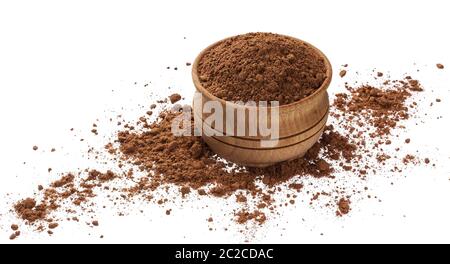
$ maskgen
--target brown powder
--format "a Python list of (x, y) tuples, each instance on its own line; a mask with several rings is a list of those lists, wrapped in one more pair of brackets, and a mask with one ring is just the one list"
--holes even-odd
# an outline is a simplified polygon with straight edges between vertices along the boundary
[(440, 63), (437, 63), (436, 66), (438, 69), (444, 69), (444, 65)]
[(305, 43), (280, 35), (268, 33), (249, 33), (243, 35), (239, 35), (223, 41), (205, 53), (198, 66), (198, 73), (202, 85), (217, 97), (230, 101), (279, 101), (280, 105), (292, 103), (310, 95), (321, 86), (326, 77), (326, 71), (324, 59), (313, 49)]
[[(51, 222), (48, 226), (49, 229), (55, 229), (59, 224), (50, 216), (53, 214), (60, 208), (63, 206), (68, 207), (65, 212), (72, 213), (76, 213), (76, 207), (80, 207), (96, 196), (94, 192), (96, 188), (100, 187), (105, 183), (115, 179), (117, 176), (110, 171), (103, 173), (96, 170), (87, 171), (87, 177), (81, 179), (81, 174), (76, 175), (71, 173), (61, 176), (61, 178), (53, 182), (46, 188), (40, 188), (43, 193), (43, 197), (39, 204), (36, 200), (36, 198), (27, 198), (18, 202), (14, 205), (14, 209), (18, 216), (30, 224), (36, 224), (38, 230), (43, 231), (43, 226), (38, 222)], [(75, 216), (73, 219), (77, 219)]]
[(371, 133), (372, 137), (390, 134), (390, 129), (397, 127), (398, 122), (409, 118), (408, 111), (408, 107), (405, 103), (407, 99), (411, 96), (411, 92), (415, 92), (423, 90), (417, 80), (413, 80), (410, 76), (404, 80), (398, 81), (391, 81), (392, 86), (375, 87), (368, 85), (364, 85), (355, 88), (346, 86), (350, 93), (341, 93), (337, 94), (333, 105), (339, 110), (346, 114), (346, 120), (352, 121), (348, 119), (364, 119), (364, 122), (368, 123), (376, 128), (376, 133)]
[(180, 94), (175, 93), (175, 94), (170, 95), (169, 98), (170, 102), (173, 104), (177, 102), (182, 98)]
[(18, 202), (14, 207), (15, 210), (20, 217), (22, 219), (31, 222), (33, 222), (39, 219), (44, 219), (47, 213), (47, 207), (45, 204), (41, 204), (37, 205), (36, 201), (32, 198), (27, 198), (23, 200)]
[(58, 227), (60, 225), (57, 223), (51, 223), (48, 225), (49, 229), (54, 229)]
[(339, 76), (342, 78), (346, 75), (347, 71), (343, 69), (343, 71), (342, 69), (339, 73)]
[[(176, 112), (163, 112), (161, 120), (150, 125), (150, 130), (141, 132), (125, 131), (119, 132), (118, 139), (123, 158), (139, 166), (144, 170), (156, 172), (154, 177), (150, 175), (142, 180), (133, 188), (129, 189), (130, 193), (139, 193), (145, 190), (153, 190), (164, 184), (174, 184), (180, 186), (180, 190), (183, 197), (190, 192), (190, 188), (202, 189), (209, 184), (215, 185), (208, 192), (215, 196), (227, 196), (240, 189), (253, 192), (257, 191), (255, 181), (257, 177), (264, 176), (262, 179), (265, 184), (272, 186), (286, 181), (297, 175), (311, 174), (317, 177), (329, 176), (333, 170), (325, 160), (318, 157), (320, 149), (324, 150), (324, 155), (336, 160), (342, 157), (347, 160), (353, 159), (356, 147), (349, 143), (347, 139), (334, 131), (332, 126), (327, 127), (326, 131), (320, 142), (310, 150), (304, 158), (281, 163), (267, 168), (249, 168), (226, 171), (226, 164), (216, 160), (213, 153), (199, 137), (176, 137), (171, 132), (171, 121), (180, 113)], [(171, 148), (174, 144), (177, 148)]]
[(338, 203), (338, 208), (337, 215), (340, 216), (345, 215), (349, 213), (351, 209), (350, 208), (350, 201), (348, 199), (342, 198), (341, 198)]
[[(105, 147), (119, 168), (123, 166), (135, 166), (142, 176), (135, 175), (132, 170), (122, 174), (116, 174), (110, 171), (104, 173), (94, 170), (65, 174), (46, 188), (40, 187), (43, 198), (28, 198), (17, 203), (14, 208), (19, 217), (29, 223), (38, 225), (38, 230), (43, 231), (39, 222), (51, 222), (48, 227), (62, 221), (56, 217), (63, 207), (65, 213), (79, 216), (78, 208), (85, 208), (89, 211), (95, 210), (94, 197), (100, 193), (111, 194), (115, 192), (126, 201), (135, 197), (144, 197), (146, 201), (152, 201), (159, 206), (164, 206), (168, 203), (176, 204), (176, 200), (170, 196), (155, 197), (155, 190), (173, 186), (177, 187), (181, 196), (185, 198), (194, 190), (201, 196), (228, 197), (234, 194), (241, 209), (231, 212), (236, 222), (242, 224), (254, 222), (258, 225), (264, 224), (269, 214), (275, 212), (276, 208), (295, 204), (295, 196), (289, 196), (283, 201), (275, 201), (276, 194), (288, 192), (294, 193), (304, 191), (305, 185), (300, 182), (303, 176), (311, 176), (324, 179), (334, 185), (335, 172), (344, 172), (348, 180), (355, 176), (365, 179), (370, 172), (378, 168), (366, 158), (362, 158), (361, 154), (375, 154), (373, 159), (383, 162), (393, 158), (385, 153), (366, 148), (366, 143), (375, 143), (382, 137), (385, 144), (395, 143), (392, 138), (388, 139), (390, 130), (399, 127), (398, 122), (408, 118), (412, 107), (406, 105), (407, 100), (415, 92), (422, 91), (421, 85), (410, 77), (406, 77), (403, 81), (388, 81), (378, 87), (363, 85), (355, 88), (347, 85), (347, 92), (338, 95), (331, 109), (331, 118), (340, 122), (338, 129), (328, 124), (320, 140), (301, 158), (264, 168), (231, 167), (232, 164), (219, 160), (199, 137), (174, 137), (171, 132), (171, 121), (181, 113), (165, 110), (161, 113), (157, 113), (158, 119), (150, 124), (145, 117), (139, 118), (138, 123), (123, 126), (117, 136), (116, 142), (112, 142)], [(357, 189), (346, 190), (337, 186), (332, 190), (335, 196), (316, 187), (312, 200), (330, 199), (326, 206), (331, 206), (340, 216), (350, 213), (350, 198), (355, 201), (349, 194), (359, 193)], [(126, 184), (121, 188), (110, 188), (106, 183), (117, 179)], [(377, 133), (370, 133), (370, 138), (364, 138), (370, 128), (375, 128)], [(62, 218), (75, 219), (79, 219), (74, 216)], [(171, 209), (167, 209), (166, 214), (171, 214)], [(287, 189), (280, 188), (286, 183)], [(151, 108), (155, 109), (156, 105), (152, 103)], [(415, 156), (407, 162), (416, 160)]]
[(252, 220), (256, 222), (261, 225), (267, 220), (266, 215), (262, 212), (258, 210), (257, 210), (250, 212), (249, 212), (245, 210), (241, 210), (235, 214), (237, 218), (237, 223), (242, 224)]

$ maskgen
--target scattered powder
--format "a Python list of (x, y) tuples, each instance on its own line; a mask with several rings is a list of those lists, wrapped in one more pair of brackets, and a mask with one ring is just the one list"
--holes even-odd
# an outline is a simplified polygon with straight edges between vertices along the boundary
[[(160, 107), (156, 112), (157, 104), (151, 104), (150, 108), (156, 113), (156, 120), (148, 121), (152, 114), (138, 118), (135, 124), (122, 120), (117, 123), (120, 128), (115, 138), (104, 148), (114, 164), (108, 171), (86, 170), (75, 173), (66, 173), (46, 187), (38, 185), (39, 194), (19, 201), (14, 206), (15, 214), (26, 223), (36, 227), (36, 231), (46, 231), (49, 235), (64, 220), (78, 222), (83, 213), (93, 213), (97, 210), (94, 198), (101, 193), (116, 194), (118, 198), (110, 197), (115, 202), (119, 199), (133, 204), (133, 198), (141, 198), (158, 206), (165, 206), (169, 203), (176, 205), (177, 197), (157, 195), (158, 191), (171, 186), (176, 186), (182, 199), (198, 194), (198, 200), (207, 195), (218, 199), (232, 197), (240, 208), (229, 212), (233, 221), (243, 225), (251, 224), (262, 225), (269, 219), (276, 216), (278, 207), (295, 205), (296, 193), (305, 192), (304, 178), (327, 180), (333, 186), (329, 193), (318, 189), (311, 194), (311, 203), (320, 199), (329, 199), (324, 208), (330, 208), (339, 216), (347, 215), (351, 210), (351, 205), (357, 198), (352, 196), (368, 189), (361, 184), (376, 171), (383, 171), (383, 164), (388, 160), (396, 160), (396, 171), (401, 171), (401, 167), (418, 161), (417, 157), (408, 154), (402, 158), (389, 156), (381, 146), (395, 144), (395, 139), (391, 135), (392, 129), (402, 129), (401, 122), (409, 118), (416, 105), (407, 103), (414, 94), (423, 90), (419, 82), (408, 76), (402, 80), (387, 80), (379, 86), (360, 84), (354, 87), (346, 84), (347, 91), (336, 95), (331, 107), (330, 120), (321, 138), (302, 158), (284, 162), (265, 168), (240, 167), (218, 158), (199, 137), (175, 137), (171, 132), (171, 121), (183, 112), (168, 110), (166, 100), (159, 100)], [(222, 55), (215, 62), (212, 57), (204, 61), (201, 67), (207, 77), (215, 73), (215, 78), (202, 78), (209, 85), (225, 80), (226, 76), (216, 75), (219, 66), (230, 67), (233, 61), (247, 57), (247, 62), (240, 71), (249, 73), (248, 79), (230, 79), (227, 84), (251, 85), (246, 81), (253, 78), (250, 55), (261, 56), (260, 52), (247, 47), (250, 42), (263, 51), (271, 42), (274, 48), (265, 50), (270, 60), (279, 61), (281, 68), (270, 68), (268, 62), (263, 62), (264, 72), (263, 85), (276, 70), (284, 69), (289, 78), (290, 69), (303, 67), (289, 61), (290, 54), (283, 54), (283, 47), (293, 45), (290, 40), (274, 35), (251, 34), (238, 37), (226, 44), (235, 48), (246, 47), (234, 55), (230, 54), (229, 48), (218, 48)], [(314, 71), (320, 72), (324, 64), (305, 46), (291, 54), (304, 63), (312, 63)], [(295, 80), (287, 85), (275, 78), (273, 94), (283, 98), (283, 103), (291, 103), (290, 85), (296, 85)], [(342, 173), (350, 179), (356, 176), (360, 181), (359, 185), (348, 189), (339, 185), (336, 177)], [(302, 85), (310, 81), (320, 86), (320, 74), (304, 76), (306, 81), (298, 84), (303, 97), (314, 91), (303, 90)], [(181, 95), (174, 94), (168, 97), (172, 105), (181, 99)], [(237, 91), (235, 99), (256, 99), (251, 93), (246, 98)], [(125, 167), (134, 167), (122, 173), (113, 173)], [(14, 233), (10, 238), (15, 240), (20, 234)], [(286, 91), (279, 92), (280, 85), (286, 87)], [(111, 187), (110, 183), (120, 183), (118, 187)], [(98, 226), (98, 220), (90, 222), (94, 226)], [(169, 216), (173, 209), (169, 209), (164, 212)], [(279, 200), (280, 194), (288, 199)], [(256, 96), (269, 96), (263, 92)], [(424, 163), (428, 164), (430, 160), (426, 158)], [(214, 221), (211, 216), (207, 222)]]
[[(418, 92), (423, 90), (417, 80), (414, 80), (410, 77), (406, 77), (405, 80), (398, 80), (390, 81), (381, 87), (376, 87), (369, 85), (364, 85), (357, 87), (351, 87), (347, 84), (348, 93), (342, 93), (336, 94), (336, 98), (334, 102), (334, 106), (345, 114), (335, 116), (338, 118), (344, 118), (349, 124), (353, 120), (359, 120), (365, 124), (367, 123), (376, 128), (375, 132), (370, 133), (371, 137), (381, 136), (390, 134), (391, 129), (396, 128), (399, 121), (409, 119), (408, 108), (410, 107), (405, 104), (406, 100), (411, 96), (411, 92)], [(412, 108), (416, 107), (413, 104)]]
[(43, 193), (42, 199), (38, 203), (36, 198), (27, 198), (20, 201), (14, 205), (14, 209), (17, 215), (28, 224), (35, 224), (38, 230), (43, 231), (42, 222), (51, 222), (48, 226), (49, 229), (57, 228), (58, 224), (52, 216), (63, 206), (67, 206), (68, 203), (73, 206), (65, 212), (76, 214), (76, 209), (87, 210), (84, 206), (85, 204), (89, 207), (89, 201), (97, 195), (93, 192), (105, 183), (114, 179), (118, 176), (110, 171), (103, 173), (96, 170), (89, 171), (85, 171), (86, 177), (82, 179), (82, 173), (76, 174), (69, 173), (64, 175), (59, 179), (53, 182), (46, 188), (39, 188)]

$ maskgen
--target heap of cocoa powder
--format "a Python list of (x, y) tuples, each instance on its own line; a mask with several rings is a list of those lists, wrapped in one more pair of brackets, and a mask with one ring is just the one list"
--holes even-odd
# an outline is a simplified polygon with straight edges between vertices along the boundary
[[(187, 193), (186, 188), (192, 188), (204, 194), (208, 193), (215, 196), (224, 196), (232, 194), (238, 190), (244, 190), (255, 194), (262, 192), (254, 183), (259, 178), (270, 187), (285, 182), (298, 175), (312, 175), (316, 177), (329, 177), (333, 170), (324, 158), (328, 159), (348, 161), (356, 158), (355, 152), (356, 147), (348, 142), (346, 138), (334, 131), (332, 126), (328, 126), (320, 141), (309, 150), (305, 157), (290, 161), (284, 162), (265, 168), (236, 167), (228, 169), (228, 163), (217, 160), (214, 153), (210, 150), (200, 137), (191, 136), (187, 137), (174, 136), (171, 131), (171, 122), (180, 112), (165, 112), (160, 115), (161, 119), (151, 124), (147, 130), (137, 132), (126, 130), (118, 133), (119, 150), (123, 153), (122, 159), (132, 162), (142, 170), (152, 173), (140, 180), (135, 187), (130, 189), (131, 192), (141, 192), (145, 190), (153, 190), (165, 184), (176, 184)], [(208, 191), (203, 188), (213, 185)]]
[(323, 57), (307, 44), (289, 37), (268, 33), (250, 33), (226, 39), (207, 51), (201, 59), (198, 66), (198, 74), (202, 85), (214, 95), (220, 98), (230, 101), (279, 101), (280, 105), (292, 103), (310, 95), (321, 86), (326, 77), (326, 69)]

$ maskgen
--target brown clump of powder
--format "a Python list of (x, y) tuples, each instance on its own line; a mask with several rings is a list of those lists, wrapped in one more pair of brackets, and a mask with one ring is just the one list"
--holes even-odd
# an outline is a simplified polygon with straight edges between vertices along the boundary
[(180, 94), (176, 93), (175, 93), (169, 96), (170, 103), (171, 102), (173, 104), (177, 102), (182, 98)]
[(206, 52), (198, 64), (198, 74), (202, 85), (214, 95), (227, 101), (279, 101), (280, 105), (292, 103), (310, 95), (321, 86), (326, 78), (326, 69), (324, 59), (310, 46), (300, 41), (285, 36), (269, 33), (250, 33), (230, 38), (220, 43)]
[(351, 209), (350, 206), (350, 200), (343, 198), (341, 198), (338, 202), (338, 211), (335, 213), (339, 216), (345, 215), (349, 213)]
[(37, 204), (35, 200), (32, 198), (27, 198), (23, 200), (22, 200), (15, 204), (14, 208), (16, 212), (20, 217), (20, 218), (29, 222), (33, 222), (39, 219), (43, 219), (46, 217), (47, 213), (47, 206), (44, 204)]
[(54, 229), (58, 227), (60, 225), (57, 223), (50, 223), (48, 226), (49, 229)]
[(250, 212), (245, 210), (241, 210), (235, 214), (237, 218), (237, 223), (242, 224), (243, 224), (251, 220), (255, 221), (256, 222), (261, 225), (267, 220), (266, 215), (262, 212), (258, 210), (257, 210)]
[(347, 71), (343, 69), (343, 71), (342, 69), (339, 73), (339, 76), (342, 78), (346, 75)]
[(14, 233), (10, 235), (9, 239), (12, 240), (16, 239), (19, 235), (20, 237), (20, 231), (18, 231), (14, 232)]
[(436, 66), (438, 69), (444, 69), (444, 65), (440, 63), (437, 63)]

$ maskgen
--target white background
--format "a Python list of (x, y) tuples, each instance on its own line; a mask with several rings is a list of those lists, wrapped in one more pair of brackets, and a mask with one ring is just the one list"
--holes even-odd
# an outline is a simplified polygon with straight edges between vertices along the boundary
[[(332, 213), (309, 206), (307, 202), (299, 202), (272, 219), (249, 238), (235, 230), (222, 231), (228, 220), (208, 225), (205, 220), (210, 216), (220, 218), (223, 200), (187, 200), (180, 209), (173, 206), (172, 216), (164, 216), (165, 208), (144, 204), (128, 210), (132, 212), (145, 208), (146, 213), (119, 217), (111, 210), (100, 211), (98, 218), (101, 224), (97, 229), (71, 223), (62, 225), (51, 238), (45, 234), (36, 234), (22, 225), (22, 236), (13, 242), (57, 243), (62, 242), (205, 242), (272, 242), (276, 243), (299, 242), (450, 242), (450, 201), (448, 119), (450, 52), (448, 1), (161, 1), (15, 1), (0, 2), (0, 200), (0, 242), (9, 243), (9, 225), (16, 221), (9, 211), (12, 201), (31, 194), (38, 184), (45, 184), (58, 176), (46, 172), (49, 166), (57, 173), (96, 165), (87, 162), (83, 156), (88, 143), (80, 143), (79, 138), (84, 137), (93, 144), (103, 137), (89, 136), (90, 125), (98, 118), (102, 121), (117, 112), (126, 112), (132, 120), (142, 113), (137, 104), (147, 105), (150, 101), (149, 89), (153, 91), (153, 98), (168, 94), (167, 86), (188, 95), (193, 89), (190, 79), (190, 70), (184, 62), (192, 62), (199, 51), (211, 43), (227, 36), (254, 31), (267, 31), (295, 36), (314, 44), (328, 56), (336, 73), (342, 64), (349, 64), (349, 80), (357, 78), (356, 71), (367, 72), (375, 68), (399, 75), (421, 69), (416, 75), (424, 84), (423, 103), (419, 117), (409, 122), (400, 139), (409, 136), (414, 144), (402, 146), (411, 151), (419, 150), (437, 164), (435, 168), (417, 166), (405, 171), (405, 178), (379, 175), (367, 183), (382, 202), (364, 200), (354, 203), (351, 215), (338, 219)], [(329, 92), (337, 90), (345, 82), (335, 75)], [(437, 97), (444, 101), (432, 107), (427, 106)], [(166, 71), (165, 66), (178, 66), (180, 71)], [(442, 62), (447, 69), (439, 71), (434, 65)], [(33, 144), (40, 147), (37, 152), (32, 151)], [(48, 153), (51, 147), (58, 149), (56, 153)], [(151, 80), (151, 87), (142, 87)], [(218, 230), (207, 231), (210, 226)], [(200, 208), (208, 203), (208, 209)]]

